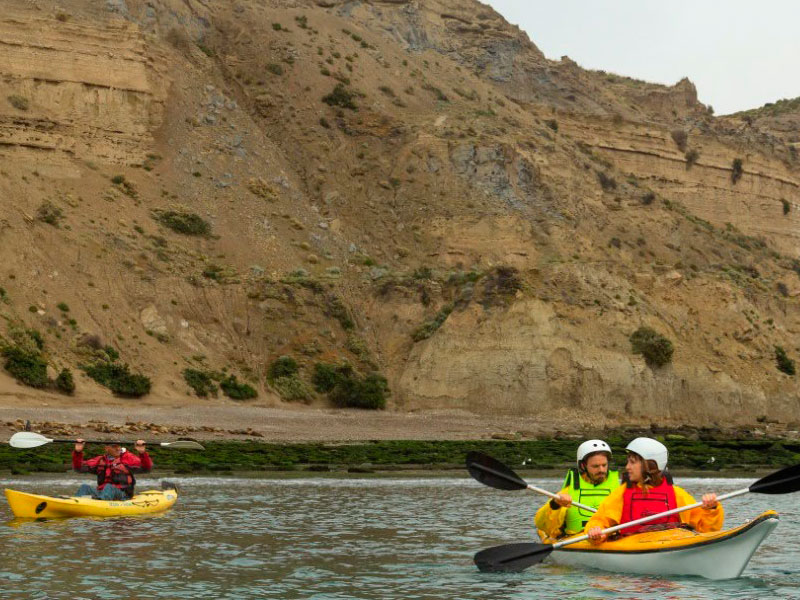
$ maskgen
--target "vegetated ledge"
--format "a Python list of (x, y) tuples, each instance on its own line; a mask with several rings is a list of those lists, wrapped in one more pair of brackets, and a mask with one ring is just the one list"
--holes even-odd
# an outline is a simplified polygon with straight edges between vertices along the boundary
[[(203, 441), (205, 451), (180, 451), (156, 448), (150, 448), (157, 470), (181, 474), (198, 474), (244, 472), (269, 472), (284, 471), (369, 473), (379, 471), (418, 470), (463, 470), (466, 452), (477, 450), (488, 453), (516, 469), (522, 469), (553, 470), (556, 477), (574, 464), (577, 441), (573, 439), (542, 439), (527, 441), (376, 441), (364, 443), (290, 443), (281, 444), (246, 441)], [(771, 439), (735, 439), (689, 440), (678, 434), (668, 434), (665, 439), (670, 451), (670, 465), (673, 471), (743, 472), (758, 468), (774, 468), (800, 463), (800, 441)], [(65, 472), (69, 470), (71, 445), (51, 445), (29, 450), (17, 450), (3, 444), (0, 448), (0, 470), (20, 475), (36, 472)], [(607, 440), (616, 452), (612, 463), (620, 468), (624, 463), (624, 447), (632, 438), (609, 436)]]

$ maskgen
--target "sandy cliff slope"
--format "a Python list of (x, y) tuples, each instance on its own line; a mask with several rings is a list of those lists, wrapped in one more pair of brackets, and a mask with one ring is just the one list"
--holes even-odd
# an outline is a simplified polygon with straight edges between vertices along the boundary
[[(212, 415), (229, 400), (196, 398), (181, 374), (187, 368), (231, 373), (259, 389), (258, 407), (328, 409), (329, 399), (310, 385), (315, 363), (350, 363), (361, 376), (377, 371), (389, 380), (389, 411), (455, 411), (543, 420), (549, 427), (659, 422), (733, 426), (771, 420), (794, 427), (799, 405), (797, 379), (776, 369), (775, 346), (797, 359), (800, 187), (795, 125), (785, 118), (780, 125), (711, 115), (688, 79), (667, 87), (582, 68), (568, 58), (548, 61), (526, 35), (488, 7), (472, 0), (343, 2), (335, 1), (78, 0), (68, 3), (9, 0), (0, 18), (0, 239), (1, 335), (10, 344), (28, 327), (40, 331), (52, 376), (70, 367), (78, 385), (75, 398), (26, 387), (0, 372), (0, 400), (6, 408), (46, 403), (52, 410), (91, 406), (112, 420), (124, 421), (124, 404), (80, 371), (109, 346), (154, 385), (140, 405)], [(632, 352), (629, 335), (641, 326), (653, 327), (676, 347), (671, 363), (655, 368)], [(290, 355), (301, 365), (294, 392), (267, 377), (273, 360)], [(195, 215), (211, 229), (202, 236), (172, 230), (165, 214)]]

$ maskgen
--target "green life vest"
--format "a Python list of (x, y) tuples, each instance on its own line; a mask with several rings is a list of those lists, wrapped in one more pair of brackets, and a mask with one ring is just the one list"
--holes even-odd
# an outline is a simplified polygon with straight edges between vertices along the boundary
[[(596, 509), (609, 494), (620, 485), (619, 471), (610, 470), (605, 481), (598, 485), (593, 485), (582, 478), (576, 467), (568, 472), (563, 486), (574, 501), (592, 507)], [(593, 513), (584, 509), (571, 505), (567, 510), (564, 527), (565, 533), (570, 534), (582, 532)]]

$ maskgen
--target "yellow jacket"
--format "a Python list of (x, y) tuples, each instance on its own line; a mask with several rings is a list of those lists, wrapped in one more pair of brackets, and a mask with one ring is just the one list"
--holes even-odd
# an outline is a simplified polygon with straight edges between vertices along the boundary
[[(534, 522), (535, 526), (540, 533), (540, 537), (544, 535), (549, 538), (554, 539), (561, 537), (564, 533), (562, 529), (564, 525), (568, 508), (558, 506), (556, 509), (552, 508), (550, 499), (544, 505), (539, 508), (534, 518)], [(564, 487), (559, 493), (565, 494), (569, 492), (569, 488)], [(565, 532), (569, 535), (580, 532)]]
[[(585, 532), (594, 527), (608, 528), (619, 524), (623, 511), (623, 498), (626, 488), (625, 484), (612, 492), (600, 505), (597, 511), (586, 524)], [(679, 513), (680, 521), (691, 526), (697, 531), (702, 533), (719, 531), (722, 527), (724, 519), (724, 511), (720, 502), (714, 509), (707, 509), (700, 507)], [(677, 507), (690, 505), (696, 502), (692, 496), (677, 485), (673, 485)]]

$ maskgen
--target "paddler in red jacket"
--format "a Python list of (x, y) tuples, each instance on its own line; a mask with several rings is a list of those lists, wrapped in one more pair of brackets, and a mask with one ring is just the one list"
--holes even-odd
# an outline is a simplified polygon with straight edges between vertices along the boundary
[(144, 440), (137, 440), (134, 446), (138, 456), (127, 451), (118, 443), (110, 443), (105, 446), (105, 453), (87, 460), (83, 459), (84, 440), (77, 439), (72, 456), (72, 464), (75, 471), (85, 473), (94, 473), (97, 477), (97, 486), (82, 484), (75, 496), (90, 496), (97, 499), (106, 500), (126, 500), (133, 496), (135, 483), (134, 473), (148, 473), (152, 468), (153, 464), (149, 455), (146, 451)]
[[(586, 524), (585, 531), (592, 542), (600, 543), (607, 537), (601, 533), (602, 529), (695, 503), (694, 498), (683, 489), (667, 481), (663, 472), (667, 465), (668, 449), (656, 439), (640, 437), (633, 440), (626, 448), (628, 454), (626, 468), (630, 482), (614, 490), (600, 505), (597, 511)], [(658, 528), (669, 528), (687, 525), (699, 532), (715, 532), (722, 528), (724, 517), (722, 506), (717, 501), (716, 494), (710, 493), (702, 497), (703, 506), (641, 525), (623, 529), (619, 532), (622, 536)]]

